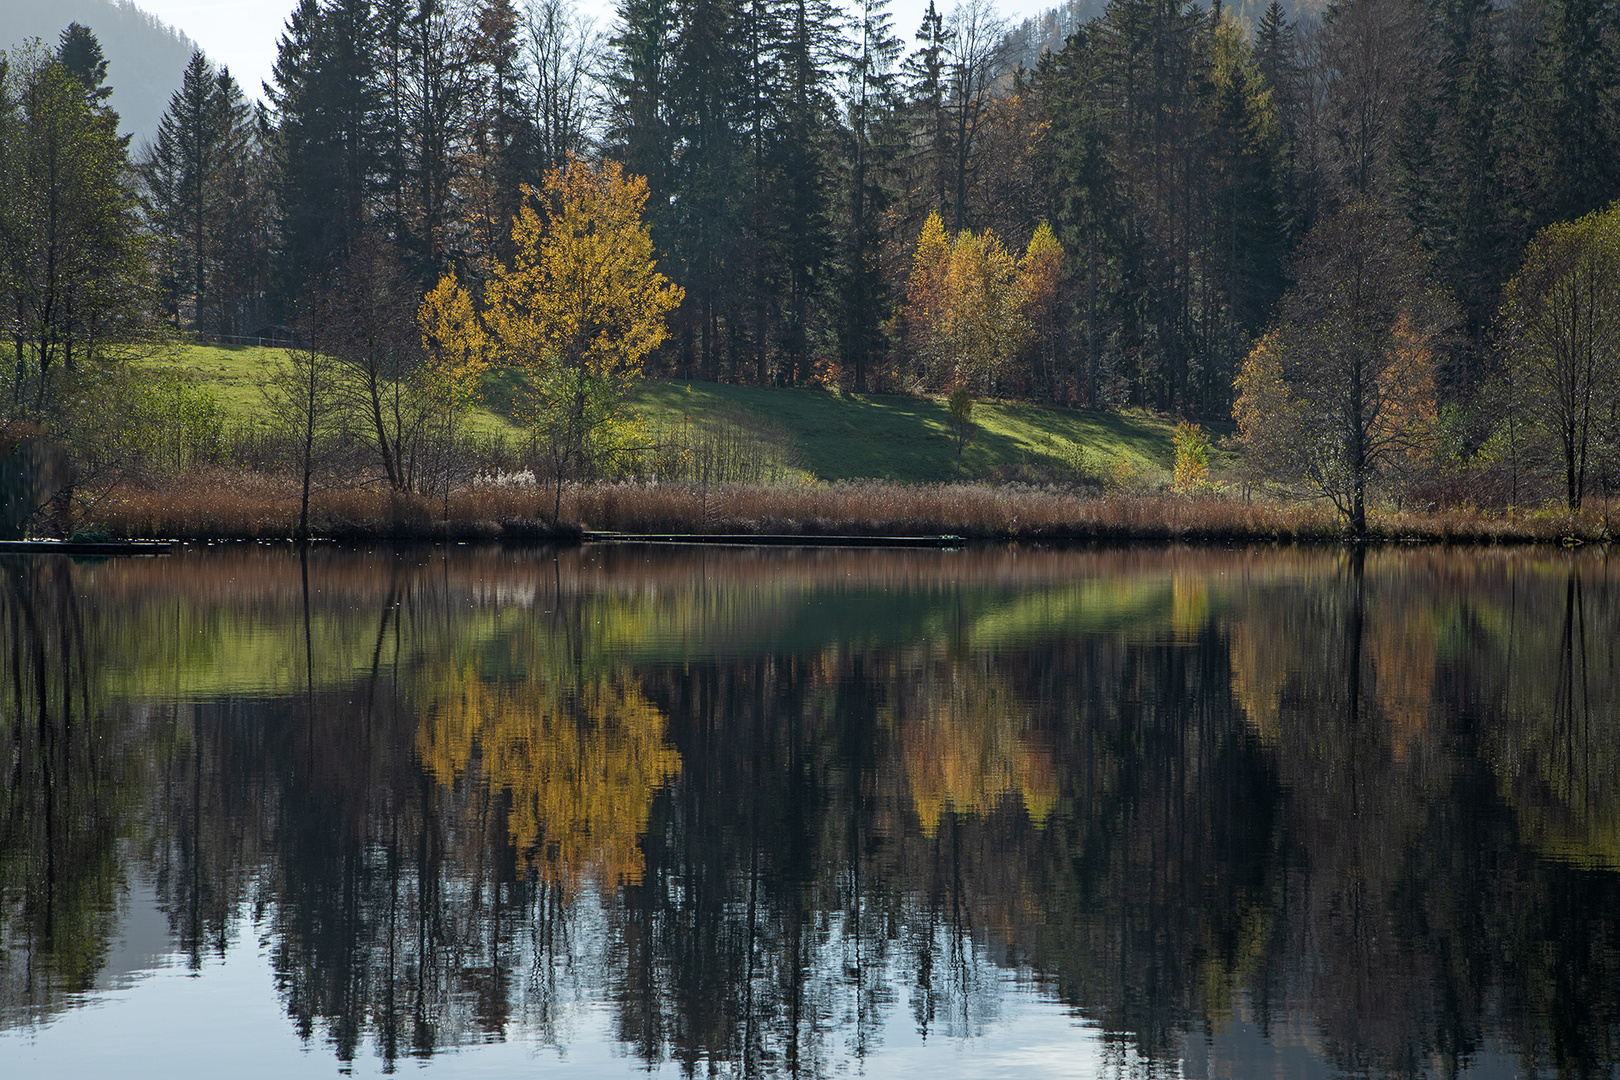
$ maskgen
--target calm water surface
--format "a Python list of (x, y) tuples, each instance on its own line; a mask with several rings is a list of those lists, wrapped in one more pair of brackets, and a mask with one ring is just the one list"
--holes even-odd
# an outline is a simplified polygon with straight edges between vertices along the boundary
[(309, 551), (247, 545), (96, 564), (0, 559), (0, 1076), (16, 1077), (375, 1074), (1047, 1076), (1620, 1076), (1620, 568), (1601, 553), (1296, 550), (731, 552), (680, 549)]

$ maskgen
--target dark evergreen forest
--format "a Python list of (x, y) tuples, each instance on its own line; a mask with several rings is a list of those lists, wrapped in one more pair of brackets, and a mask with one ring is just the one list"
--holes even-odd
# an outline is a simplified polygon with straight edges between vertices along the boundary
[[(936, 212), (948, 236), (991, 233), (1016, 256), (1047, 222), (1062, 247), (1054, 296), (979, 392), (1098, 407), (1142, 406), (1210, 420), (1232, 416), (1235, 378), (1300, 273), (1301, 243), (1317, 223), (1359, 200), (1372, 207), (1389, 244), (1414, 245), (1455, 308), (1435, 340), (1437, 400), (1472, 416), (1503, 367), (1497, 334), (1503, 290), (1539, 229), (1601, 209), (1620, 194), (1620, 16), (1598, 0), (1347, 0), (1293, 22), (1278, 3), (1253, 14), (1168, 0), (1116, 0), (1045, 52), (1038, 21), (1013, 30), (985, 0), (929, 11), (920, 27), (896, 27), (879, 0), (842, 8), (824, 0), (626, 0), (608, 32), (594, 33), (560, 0), (301, 0), (283, 34), (267, 105), (251, 106), (229, 74), (196, 54), (150, 147), (105, 146), (111, 215), (95, 243), (152, 268), (147, 299), (155, 318), (179, 330), (232, 337), (290, 321), (302, 300), (343, 281), (400, 292), (404, 312), (448, 272), (476, 284), (510, 253), (510, 223), (527, 186), (573, 157), (619, 161), (651, 187), (647, 210), (662, 271), (685, 289), (669, 338), (649, 361), (654, 374), (778, 385), (836, 382), (853, 391), (947, 390), (924, 363), (912, 281), (919, 235)], [(81, 127), (104, 126), (116, 102), (91, 31), (73, 46), (11, 57), (0, 114), (9, 183), (39, 195), (42, 174), (21, 160), (41, 111), (29, 102), (57, 58), (84, 92)], [(26, 238), (35, 223), (23, 198), (11, 200), (5, 281), (22, 344), (108, 333), (36, 311)], [(111, 297), (94, 304), (103, 324), (119, 322)], [(118, 229), (142, 234), (136, 257)]]

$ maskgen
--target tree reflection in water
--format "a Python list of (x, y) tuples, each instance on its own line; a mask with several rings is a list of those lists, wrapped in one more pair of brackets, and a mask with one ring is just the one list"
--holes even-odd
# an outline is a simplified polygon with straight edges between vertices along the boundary
[(1175, 1067), (1189, 1043), (1237, 1029), (1304, 1032), (1333, 1067), (1387, 1075), (1455, 1074), (1495, 1043), (1563, 1076), (1611, 1075), (1620, 1063), (1620, 825), (1616, 577), (1601, 557), (1489, 552), (687, 553), (247, 552), (82, 566), (54, 560), (5, 563), (4, 818), (0, 841), (0, 1015), (9, 1026), (54, 1015), (98, 980), (129, 881), (152, 881), (187, 964), (267, 939), (282, 1001), (297, 1030), (350, 1060), (370, 1050), (387, 1062), (493, 1038), (563, 1046), (580, 1007), (607, 1002), (620, 1044), (648, 1064), (822, 1076), (880, 1050), (899, 1022), (932, 1039), (979, 1035), (1000, 1022), (1011, 972), (1100, 1025), (1115, 1058)]

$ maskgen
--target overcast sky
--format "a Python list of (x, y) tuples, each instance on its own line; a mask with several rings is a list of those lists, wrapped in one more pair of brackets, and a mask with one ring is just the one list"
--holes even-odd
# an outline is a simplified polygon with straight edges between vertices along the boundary
[[(202, 47), (212, 63), (226, 63), (245, 92), (260, 97), (260, 83), (270, 78), (277, 41), (297, 0), (135, 0), (136, 5), (180, 30)], [(898, 33), (908, 42), (919, 24), (928, 0), (893, 0), (890, 10)], [(1056, 0), (1002, 0), (997, 4), (1004, 17), (1014, 22), (1056, 4)], [(580, 10), (605, 29), (611, 24), (616, 6), (614, 0), (575, 0)], [(940, 7), (948, 11), (953, 0), (944, 0)]]

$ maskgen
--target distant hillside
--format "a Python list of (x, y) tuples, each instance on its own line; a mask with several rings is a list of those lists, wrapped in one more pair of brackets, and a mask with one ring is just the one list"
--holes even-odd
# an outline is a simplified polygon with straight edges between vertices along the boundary
[[(1062, 4), (1022, 21), (1009, 31), (1007, 42), (1009, 67), (1023, 66), (1033, 70), (1044, 51), (1059, 52), (1067, 39), (1079, 26), (1103, 15), (1109, 0), (1066, 0)], [(1225, 0), (1226, 10), (1253, 29), (1271, 0)], [(1309, 20), (1320, 16), (1325, 7), (1325, 0), (1282, 0), (1282, 6), (1291, 21)], [(1210, 7), (1213, 0), (1199, 0), (1203, 7)]]
[(108, 61), (108, 82), (114, 90), (111, 103), (121, 116), (123, 130), (134, 135), (132, 151), (152, 137), (196, 45), (189, 38), (125, 0), (0, 0), (0, 49), (12, 50), (30, 38), (40, 38), (49, 48), (55, 48), (62, 30), (74, 20), (93, 30)]

